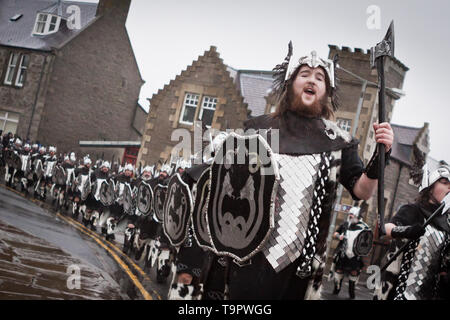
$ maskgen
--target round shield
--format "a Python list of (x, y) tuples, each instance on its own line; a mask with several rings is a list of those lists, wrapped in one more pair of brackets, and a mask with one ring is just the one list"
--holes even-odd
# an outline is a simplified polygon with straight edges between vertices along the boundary
[(218, 149), (211, 167), (211, 175), (210, 188), (207, 207), (207, 226), (213, 247), (216, 254), (230, 256), (239, 262), (243, 262), (249, 259), (260, 250), (274, 227), (274, 204), (279, 179), (278, 166), (269, 146), (262, 136), (258, 134), (246, 136), (230, 133), (224, 142)]
[(81, 200), (86, 200), (88, 196), (91, 192), (92, 186), (88, 175), (81, 175), (79, 181), (79, 185), (81, 189)]
[(140, 212), (145, 216), (149, 214), (151, 210), (152, 206), (153, 196), (153, 192), (151, 188), (145, 181), (141, 182), (138, 188), (137, 195), (137, 207)]
[(130, 185), (127, 183), (124, 184), (123, 197), (123, 208), (125, 213), (130, 215), (134, 214), (134, 208), (135, 208), (132, 190)]
[(182, 180), (180, 175), (177, 173), (171, 177), (168, 185), (166, 198), (164, 203), (163, 220), (163, 229), (166, 235), (173, 246), (179, 246), (184, 242), (188, 233), (188, 223), (190, 218), (193, 205), (191, 193), (188, 185)]
[(153, 207), (155, 214), (155, 215), (159, 222), (163, 220), (163, 216), (164, 204), (168, 187), (160, 184), (157, 184), (154, 189), (154, 198)]
[(371, 229), (362, 229), (356, 237), (353, 243), (353, 253), (357, 256), (367, 256), (370, 252), (372, 248), (373, 244), (373, 233)]
[(114, 183), (112, 180), (108, 181), (103, 180), (101, 183), (99, 194), (99, 199), (101, 203), (105, 206), (109, 206), (113, 204), (115, 197), (115, 188)]
[(200, 247), (204, 247), (211, 248), (211, 244), (207, 229), (206, 213), (207, 205), (207, 198), (209, 193), (210, 169), (204, 171), (196, 184), (193, 189), (194, 203), (194, 207), (192, 215), (192, 223), (194, 235)]

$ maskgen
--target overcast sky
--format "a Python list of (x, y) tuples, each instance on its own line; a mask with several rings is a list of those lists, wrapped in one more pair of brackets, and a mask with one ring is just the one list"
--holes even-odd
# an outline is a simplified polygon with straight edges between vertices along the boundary
[[(400, 99), (395, 106), (392, 123), (422, 128), (425, 121), (430, 123), (431, 147), (430, 156), (450, 162), (449, 123), (449, 87), (450, 63), (448, 59), (450, 51), (450, 0), (397, 0), (393, 1), (357, 0), (317, 0), (313, 1), (291, 0), (132, 0), (126, 25), (143, 79), (147, 82), (142, 86), (140, 103), (148, 107), (148, 99), (189, 65), (212, 45), (216, 46), (224, 63), (238, 69), (270, 70), (285, 58), (288, 40), (293, 40), (294, 53), (308, 53), (315, 49), (321, 57), (328, 57), (328, 44), (368, 49), (383, 38), (391, 20), (395, 20), (395, 56), (409, 68), (403, 86), (406, 96)], [(367, 22), (374, 14), (367, 12), (368, 7), (374, 5), (380, 9), (380, 29), (368, 29)]]

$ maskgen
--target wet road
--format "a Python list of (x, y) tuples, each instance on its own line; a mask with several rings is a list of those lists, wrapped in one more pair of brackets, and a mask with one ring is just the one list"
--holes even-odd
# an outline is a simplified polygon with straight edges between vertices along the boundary
[[(167, 295), (168, 284), (157, 284), (151, 280), (156, 278), (154, 270), (143, 271), (138, 262), (134, 261), (121, 252), (121, 240), (124, 236), (118, 235), (116, 243), (108, 242), (97, 233), (89, 230), (68, 216), (48, 210), (49, 206), (34, 200), (26, 199), (21, 195), (7, 189), (2, 185), (0, 191), (0, 298), (29, 299), (159, 299)], [(72, 275), (67, 269), (71, 265), (79, 266), (81, 278), (81, 289), (67, 289), (67, 279)], [(30, 283), (36, 285), (40, 290), (29, 290)], [(43, 281), (50, 277), (53, 281)]]
[[(166, 298), (171, 274), (163, 285), (156, 283), (156, 268), (144, 269), (144, 261), (137, 261), (122, 253), (123, 233), (117, 232), (115, 242), (106, 241), (99, 233), (87, 229), (80, 222), (73, 219), (69, 214), (57, 213), (50, 209), (50, 199), (45, 203), (27, 198), (15, 191), (11, 191), (0, 184), (0, 299), (138, 299), (157, 300)], [(348, 300), (348, 280), (343, 281), (343, 287), (339, 295), (332, 295), (333, 283), (324, 279), (321, 300)], [(80, 268), (81, 282), (81, 289), (69, 289), (67, 283), (70, 273), (67, 268), (74, 265)], [(366, 276), (362, 275), (356, 289), (356, 300), (372, 300), (372, 294), (365, 286)]]

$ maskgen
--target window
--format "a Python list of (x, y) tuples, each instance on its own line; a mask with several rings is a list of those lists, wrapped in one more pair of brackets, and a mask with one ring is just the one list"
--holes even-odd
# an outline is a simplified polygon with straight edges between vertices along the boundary
[(46, 24), (48, 16), (47, 14), (38, 14), (37, 19), (35, 30), (35, 33), (38, 34), (43, 34), (45, 29)]
[(203, 98), (202, 107), (200, 112), (199, 119), (208, 127), (210, 127), (212, 123), (214, 114), (216, 108), (217, 102), (217, 98), (213, 97), (205, 96)]
[(22, 55), (21, 60), (19, 67), (18, 73), (16, 79), (16, 86), (23, 87), (24, 81), (25, 76), (29, 61), (29, 56), (27, 55)]
[(198, 103), (199, 99), (199, 95), (198, 94), (190, 93), (186, 93), (184, 102), (180, 118), (180, 123), (185, 124), (192, 125), (194, 121), (195, 116)]
[(351, 126), (351, 122), (353, 122), (349, 119), (338, 118), (337, 121), (338, 126), (342, 129), (348, 132), (350, 132)]
[(18, 62), (19, 56), (19, 54), (17, 53), (11, 53), (7, 69), (5, 78), (4, 83), (5, 84), (11, 85), (13, 83), (13, 79), (15, 72), (16, 67)]
[(10, 132), (14, 134), (16, 133), (16, 131), (19, 119), (19, 114), (17, 113), (2, 111), (0, 109), (0, 130), (3, 130), (3, 133), (7, 133)]
[(17, 53), (11, 53), (9, 58), (5, 76), (3, 83), (7, 85), (14, 85), (18, 87), (23, 87), (26, 73), (29, 63), (30, 58), (29, 55)]
[(57, 16), (51, 16), (50, 22), (49, 29), (48, 31), (50, 32), (55, 31), (57, 26), (58, 18)]
[(45, 35), (57, 32), (58, 30), (61, 19), (59, 16), (43, 13), (39, 13), (37, 16), (35, 26), (33, 33), (33, 34), (38, 35)]

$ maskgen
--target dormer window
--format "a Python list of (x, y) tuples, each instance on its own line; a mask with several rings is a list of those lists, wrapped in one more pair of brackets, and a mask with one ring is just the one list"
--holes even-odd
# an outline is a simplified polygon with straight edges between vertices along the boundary
[(46, 35), (50, 34), (55, 33), (58, 31), (61, 18), (59, 16), (46, 13), (38, 13), (33, 34), (38, 35)]

